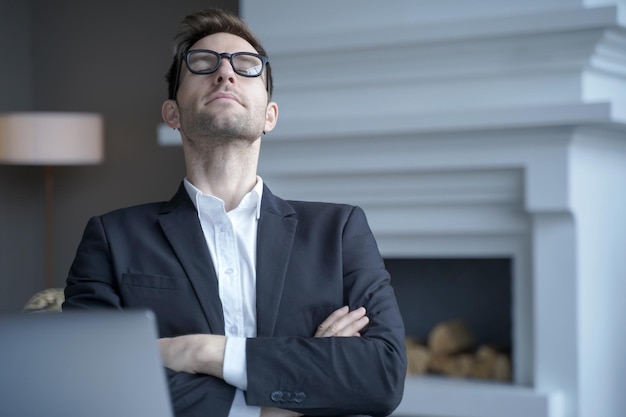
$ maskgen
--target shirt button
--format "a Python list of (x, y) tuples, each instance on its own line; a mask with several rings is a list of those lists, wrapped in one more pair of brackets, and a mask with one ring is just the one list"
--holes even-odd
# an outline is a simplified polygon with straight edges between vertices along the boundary
[(238, 332), (238, 327), (236, 325), (232, 325), (234, 326), (231, 326), (229, 330), (232, 335), (236, 335)]
[(232, 275), (234, 273), (234, 269), (232, 268), (228, 268), (223, 272), (228, 275)]

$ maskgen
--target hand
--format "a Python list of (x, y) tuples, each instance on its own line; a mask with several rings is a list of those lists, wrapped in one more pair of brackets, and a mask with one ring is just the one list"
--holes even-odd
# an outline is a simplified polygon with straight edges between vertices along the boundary
[(218, 377), (223, 379), (223, 363), (226, 340), (226, 336), (203, 334), (195, 334), (193, 335), (187, 335), (170, 338), (162, 338), (158, 340), (159, 349), (164, 366), (177, 372), (184, 372), (193, 374), (202, 373)]
[(334, 312), (318, 326), (315, 337), (360, 337), (360, 332), (369, 322), (369, 318), (365, 315), (366, 311), (364, 306), (350, 312), (348, 306), (344, 306)]
[(303, 414), (288, 410), (284, 409), (277, 408), (271, 407), (262, 407), (261, 410), (260, 417), (296, 417), (303, 416)]

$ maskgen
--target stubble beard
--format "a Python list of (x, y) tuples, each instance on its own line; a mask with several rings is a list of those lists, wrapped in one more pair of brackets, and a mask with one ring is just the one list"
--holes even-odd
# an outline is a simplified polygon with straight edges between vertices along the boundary
[(217, 146), (233, 145), (238, 143), (243, 144), (250, 144), (260, 137), (263, 128), (254, 118), (249, 115), (243, 115), (239, 116), (196, 112), (181, 109), (180, 120), (182, 129), (188, 139), (196, 146), (202, 148), (213, 148)]

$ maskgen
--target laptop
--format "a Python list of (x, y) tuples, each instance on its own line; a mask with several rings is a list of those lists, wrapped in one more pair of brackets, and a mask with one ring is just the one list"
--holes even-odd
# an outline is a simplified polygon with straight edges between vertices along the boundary
[(21, 417), (173, 417), (164, 368), (161, 364), (157, 343), (156, 319), (150, 311), (98, 312), (79, 312), (0, 315), (0, 416)]

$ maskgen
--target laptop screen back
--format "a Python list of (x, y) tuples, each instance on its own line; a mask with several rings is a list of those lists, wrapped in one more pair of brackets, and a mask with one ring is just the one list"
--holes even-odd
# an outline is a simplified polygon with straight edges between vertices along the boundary
[(173, 417), (164, 371), (161, 364), (156, 339), (156, 325), (154, 315), (149, 312), (103, 312), (6, 315), (0, 316), (0, 416), (23, 417), (43, 416), (52, 417), (138, 417), (142, 416), (159, 417)]

